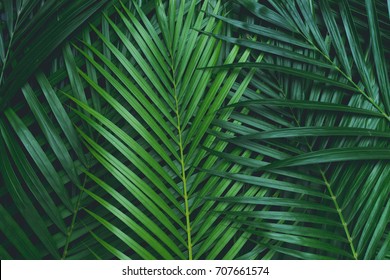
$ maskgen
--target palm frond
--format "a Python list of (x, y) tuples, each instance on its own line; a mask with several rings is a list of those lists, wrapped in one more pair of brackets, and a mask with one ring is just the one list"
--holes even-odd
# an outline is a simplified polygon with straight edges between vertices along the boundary
[(0, 84), (2, 93), (0, 97), (0, 109), (4, 111), (8, 102), (16, 93), (20, 89), (20, 85), (24, 85), (34, 72), (55, 49), (89, 18), (97, 11), (109, 1), (96, 1), (95, 0), (79, 2), (75, 1), (55, 1), (51, 0), (45, 1), (17, 1), (5, 0), (3, 3), (2, 17), (5, 17), (5, 24), (2, 26), (0, 44)]
[(55, 1), (1, 1), (0, 6), (0, 90), (0, 215), (0, 259), (361, 259), (390, 259), (389, 123), (390, 119), (389, 45), (390, 41), (388, 1), (337, 1), (272, 0), (200, 1)]
[[(166, 8), (161, 2), (156, 6), (157, 22), (150, 21), (137, 6), (135, 14), (123, 6), (116, 9), (121, 21), (115, 22), (106, 16), (109, 25), (110, 39), (96, 28), (91, 26), (104, 45), (100, 48), (83, 41), (88, 51), (78, 48), (97, 73), (98, 81), (91, 79), (84, 69), (79, 69), (79, 74), (99, 96), (113, 114), (110, 119), (79, 99), (68, 96), (77, 104), (76, 114), (100, 136), (95, 140), (79, 129), (80, 134), (94, 158), (108, 171), (99, 176), (86, 173), (96, 183), (85, 191), (107, 210), (106, 218), (88, 209), (88, 213), (101, 223), (107, 231), (121, 241), (117, 246), (108, 246), (97, 233), (98, 241), (118, 258), (120, 251), (131, 258), (154, 258), (177, 259), (212, 258), (223, 253), (224, 249), (232, 243), (232, 239), (237, 237), (237, 231), (230, 232), (230, 235), (223, 235), (226, 225), (215, 228), (221, 221), (218, 217), (206, 218), (211, 209), (218, 207), (215, 202), (205, 203), (203, 197), (213, 191), (216, 186), (220, 186), (219, 193), (229, 185), (226, 181), (216, 182), (210, 180), (202, 170), (211, 166), (215, 159), (205, 161), (206, 154), (201, 146), (211, 146), (216, 138), (208, 133), (217, 110), (221, 107), (238, 78), (239, 70), (217, 72), (197, 70), (199, 68), (217, 65), (220, 59), (221, 43), (202, 35), (197, 29), (215, 33), (221, 29), (221, 24), (212, 18), (205, 18), (205, 14), (197, 11), (198, 4), (194, 1), (187, 5), (183, 0), (176, 6), (176, 1), (170, 1)], [(239, 54), (239, 47), (234, 47), (226, 58), (225, 63), (245, 62), (249, 55), (249, 51)], [(238, 101), (252, 74), (243, 80), (243, 84), (236, 92)], [(229, 252), (226, 257), (233, 258), (246, 243), (243, 238), (236, 252)], [(221, 4), (217, 1), (213, 6), (213, 13), (219, 13)], [(218, 242), (214, 251), (212, 244), (222, 234), (224, 243)], [(208, 0), (201, 5), (201, 11), (210, 9)], [(215, 230), (219, 231), (209, 239), (208, 234)], [(119, 250), (119, 244), (125, 245), (127, 250)], [(104, 188), (104, 195), (95, 193)], [(108, 87), (102, 87), (100, 82), (108, 83)], [(117, 45), (112, 42), (113, 38), (118, 38)]]
[[(87, 183), (82, 170), (92, 165), (90, 157), (86, 154), (73, 123), (79, 122), (70, 112), (65, 96), (59, 92), (58, 88), (67, 92), (71, 90), (78, 93), (77, 97), (83, 96), (79, 89), (84, 87), (81, 80), (73, 80), (75, 70), (83, 61), (74, 56), (74, 50), (70, 50), (69, 45), (65, 46), (62, 59), (60, 51), (50, 70), (39, 66), (63, 40), (68, 39), (70, 34), (104, 5), (106, 1), (91, 1), (83, 3), (77, 13), (72, 12), (79, 3), (71, 3), (47, 1), (37, 6), (40, 1), (6, 1), (7, 22), (2, 32), (2, 42), (8, 44), (7, 56), (2, 56), (2, 93), (4, 98), (10, 101), (0, 115), (1, 151), (0, 175), (1, 184), (0, 193), (1, 205), (8, 222), (4, 222), (1, 229), (1, 239), (5, 239), (3, 244), (1, 258), (26, 258), (31, 259), (54, 258), (69, 258), (69, 245), (74, 241), (71, 249), (75, 251), (75, 257), (82, 255), (87, 258), (91, 258), (91, 254), (84, 243), (88, 243), (89, 231), (84, 224), (94, 228), (98, 224), (92, 219), (80, 219), (78, 213), (83, 203), (88, 203), (86, 196), (79, 188)], [(40, 38), (48, 35), (36, 30), (32, 22), (45, 22), (53, 12), (67, 17), (46, 27), (49, 33), (66, 25), (64, 32), (52, 37), (52, 41)], [(16, 45), (30, 43), (40, 61), (27, 62), (34, 57), (25, 49), (21, 49), (15, 59)], [(13, 93), (4, 87), (15, 82), (18, 86)], [(60, 11), (53, 9), (49, 14), (43, 13), (52, 6), (65, 8)], [(23, 76), (24, 70), (33, 71), (41, 69), (31, 77), (32, 72)], [(14, 233), (5, 227), (9, 223), (13, 225)], [(84, 237), (83, 242), (76, 242), (80, 237)], [(40, 33), (34, 37), (28, 37), (36, 32)], [(31, 41), (17, 36), (27, 36)], [(68, 20), (75, 20), (71, 25)], [(16, 75), (18, 79), (9, 78)], [(15, 14), (19, 18), (11, 18)], [(39, 44), (32, 43), (36, 39)]]
[[(253, 153), (258, 159), (248, 160), (239, 156), (232, 156), (230, 152), (210, 151), (226, 161), (243, 167), (242, 172), (235, 174), (222, 173), (211, 169), (210, 173), (252, 186), (256, 186), (265, 192), (264, 197), (253, 197), (245, 195), (213, 199), (229, 202), (233, 205), (255, 205), (254, 211), (243, 212), (231, 210), (224, 213), (233, 220), (240, 220), (245, 232), (251, 232), (257, 238), (252, 241), (266, 248), (262, 255), (275, 251), (278, 258), (360, 258), (364, 259), (383, 258), (388, 246), (389, 217), (388, 152), (389, 113), (388, 62), (385, 58), (384, 43), (389, 31), (380, 27), (379, 18), (384, 16), (378, 12), (378, 1), (368, 1), (363, 5), (348, 1), (333, 2), (321, 1), (311, 10), (305, 1), (267, 1), (261, 4), (256, 1), (243, 1), (238, 2), (255, 16), (256, 22), (252, 24), (215, 16), (244, 32), (257, 36), (257, 41), (226, 36), (212, 35), (219, 39), (246, 47), (264, 54), (264, 62), (223, 65), (222, 70), (240, 67), (258, 69), (241, 101), (226, 108), (235, 110), (228, 121), (215, 121), (222, 131), (216, 135), (233, 149), (240, 147)], [(362, 34), (370, 34), (367, 42)], [(271, 175), (275, 177), (271, 180), (265, 178)]]

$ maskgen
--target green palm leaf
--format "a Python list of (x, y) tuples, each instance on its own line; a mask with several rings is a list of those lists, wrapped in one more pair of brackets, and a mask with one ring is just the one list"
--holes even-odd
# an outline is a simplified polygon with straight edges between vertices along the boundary
[[(1, 183), (0, 193), (3, 216), (8, 217), (2, 225), (1, 233), (6, 238), (2, 249), (1, 258), (26, 258), (30, 259), (53, 258), (77, 258), (81, 256), (92, 258), (88, 246), (96, 245), (96, 241), (90, 234), (90, 230), (98, 225), (93, 218), (80, 219), (78, 213), (82, 205), (90, 203), (79, 187), (86, 184), (86, 176), (81, 171), (92, 164), (89, 154), (87, 155), (74, 126), (76, 114), (71, 114), (63, 94), (58, 94), (58, 86), (65, 91), (74, 90), (80, 99), (84, 95), (78, 90), (84, 86), (78, 76), (74, 78), (75, 68), (83, 62), (79, 57), (74, 57), (69, 46), (65, 46), (62, 58), (60, 54), (53, 62), (53, 66), (50, 70), (39, 66), (63, 40), (68, 39), (70, 34), (104, 5), (106, 1), (75, 2), (71, 3), (47, 1), (38, 7), (36, 1), (4, 1), (7, 21), (2, 27), (2, 78), (1, 82), (3, 101), (10, 101), (7, 106), (2, 102), (3, 109), (0, 115), (1, 149), (0, 179)], [(48, 34), (44, 32), (32, 37), (37, 31), (41, 32), (40, 24), (47, 21), (54, 11), (62, 19), (46, 27)], [(48, 40), (42, 38), (59, 28), (63, 30)], [(33, 48), (16, 50), (16, 45), (30, 43)], [(14, 82), (19, 86), (13, 90), (7, 88)], [(8, 223), (16, 231), (13, 235), (7, 227)], [(55, 9), (47, 14), (47, 10), (55, 6), (62, 11)], [(37, 74), (30, 76), (38, 68)], [(84, 236), (83, 242), (78, 241)], [(150, 10), (150, 5), (144, 8)], [(75, 12), (76, 7), (81, 8)], [(11, 78), (17, 75), (17, 79)], [(67, 80), (68, 75), (71, 82)]]
[[(208, 176), (198, 168), (210, 167), (212, 162), (202, 162), (205, 155), (202, 145), (213, 146), (215, 137), (208, 134), (213, 119), (237, 80), (239, 71), (222, 71), (216, 74), (211, 71), (201, 71), (197, 68), (213, 66), (219, 62), (221, 44), (195, 30), (203, 29), (207, 32), (218, 32), (222, 25), (212, 18), (205, 18), (205, 14), (196, 12), (197, 3), (193, 0), (189, 6), (183, 1), (176, 6), (175, 1), (170, 1), (167, 9), (160, 3), (156, 6), (157, 26), (146, 17), (140, 9), (136, 8), (138, 15), (123, 6), (117, 10), (120, 19), (117, 23), (106, 17), (112, 37), (117, 37), (117, 46), (97, 28), (92, 28), (103, 44), (102, 48), (107, 50), (106, 54), (93, 45), (83, 42), (89, 52), (78, 48), (101, 79), (109, 84), (110, 92), (91, 78), (83, 69), (78, 69), (80, 75), (107, 105), (114, 115), (109, 119), (81, 100), (69, 96), (77, 105), (76, 113), (100, 136), (100, 140), (89, 137), (85, 132), (79, 131), (92, 155), (108, 172), (98, 177), (90, 173), (86, 174), (106, 193), (97, 195), (99, 188), (85, 191), (107, 210), (106, 219), (90, 210), (86, 210), (128, 248), (123, 252), (132, 258), (157, 258), (176, 259), (211, 258), (219, 255), (237, 234), (223, 235), (225, 226), (218, 228), (219, 218), (214, 217), (206, 221), (205, 213), (209, 212), (218, 205), (212, 202), (205, 203), (202, 197), (212, 191), (216, 184), (226, 189), (229, 183), (208, 181)], [(236, 46), (228, 55), (225, 62), (246, 61), (249, 51), (240, 56)], [(98, 237), (99, 242), (118, 257), (118, 246), (109, 246)], [(215, 252), (210, 240), (214, 240), (221, 234), (225, 243), (219, 243)], [(237, 92), (238, 96), (242, 93), (250, 79), (250, 74)], [(216, 1), (213, 13), (219, 13), (220, 3)], [(215, 227), (219, 230), (209, 239), (208, 234)], [(139, 248), (140, 239), (149, 244)], [(201, 8), (206, 10), (210, 4), (206, 1)], [(239, 248), (243, 247), (248, 242), (244, 239)], [(177, 18), (172, 22), (173, 14), (177, 14)], [(126, 33), (134, 35), (129, 38)]]
[[(390, 196), (388, 182), (388, 141), (379, 135), (389, 131), (388, 82), (388, 73), (383, 42), (388, 34), (387, 30), (381, 29), (378, 18), (383, 16), (378, 10), (379, 3), (368, 0), (364, 6), (350, 1), (335, 2), (321, 1), (311, 10), (306, 1), (267, 1), (261, 4), (250, 0), (238, 2), (258, 19), (268, 23), (264, 27), (214, 15), (244, 32), (257, 34), (259, 43), (246, 39), (215, 35), (219, 39), (263, 52), (266, 63), (249, 63), (225, 65), (219, 68), (226, 69), (245, 67), (258, 69), (248, 89), (244, 94), (242, 101), (229, 107), (235, 110), (228, 121), (215, 121), (223, 132), (215, 134), (233, 149), (240, 146), (261, 158), (249, 160), (223, 152), (210, 151), (231, 164), (240, 164), (245, 172), (234, 174), (210, 170), (211, 174), (240, 182), (264, 190), (265, 196), (261, 198), (248, 196), (213, 198), (236, 205), (256, 205), (256, 211), (244, 213), (231, 210), (224, 213), (231, 219), (239, 219), (245, 231), (258, 237), (253, 241), (267, 248), (262, 254), (275, 251), (278, 258), (383, 258), (388, 246), (388, 203)], [(362, 29), (369, 33), (372, 47), (362, 41)], [(356, 11), (364, 15), (364, 24), (358, 21)], [(265, 179), (270, 173), (275, 177), (272, 181)], [(335, 232), (341, 239), (329, 238)]]
[(2, 14), (6, 19), (5, 24), (2, 25), (0, 45), (0, 65), (1, 69), (0, 80), (1, 91), (0, 102), (0, 107), (2, 111), (7, 107), (7, 103), (16, 93), (20, 88), (51, 53), (81, 25), (105, 4), (108, 0), (102, 1), (52, 1), (54, 0), (44, 1), (43, 5), (38, 1), (16, 1), (4, 0)]
[(388, 46), (390, 42), (388, 4), (384, 1), (308, 1), (302, 0), (280, 1), (269, 0), (203, 1), (110, 1), (103, 13), (98, 12), (108, 1), (1, 1), (0, 6), (0, 108), (0, 239), (0, 258), (5, 259), (359, 259), (390, 259), (389, 123), (390, 119)]

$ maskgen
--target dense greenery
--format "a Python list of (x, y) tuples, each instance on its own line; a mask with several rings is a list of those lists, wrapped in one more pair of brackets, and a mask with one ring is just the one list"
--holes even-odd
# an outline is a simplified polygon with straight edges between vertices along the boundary
[(390, 88), (389, 73), (390, 15), (386, 1), (320, 0), (257, 1), (253, 0), (220, 1), (216, 0), (102, 1), (2, 0), (0, 6), (0, 108), (0, 259), (366, 259), (390, 259)]

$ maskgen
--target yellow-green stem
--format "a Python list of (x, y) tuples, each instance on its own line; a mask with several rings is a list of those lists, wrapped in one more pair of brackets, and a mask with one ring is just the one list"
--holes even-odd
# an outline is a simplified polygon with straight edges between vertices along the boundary
[(343, 227), (350, 246), (352, 252), (353, 258), (357, 260), (358, 256), (355, 247), (354, 247), (352, 238), (349, 231), (348, 226), (346, 222), (342, 213), (342, 210), (337, 201), (337, 199), (332, 189), (330, 184), (327, 179), (323, 171), (321, 169), (321, 174), (326, 185), (328, 191), (334, 204), (338, 214)]
[[(188, 199), (187, 182), (185, 168), (184, 149), (183, 144), (181, 124), (180, 117), (179, 107), (179, 103), (177, 94), (176, 81), (174, 80), (173, 84), (174, 88), (175, 110), (177, 121), (177, 127), (179, 139), (179, 144), (178, 142), (180, 153), (181, 174), (183, 185), (183, 195), (185, 207), (186, 228), (187, 236), (188, 257), (189, 261), (193, 259), (192, 248), (191, 234), (191, 230), (190, 215)], [(172, 67), (172, 73), (175, 73), (175, 71)], [(173, 60), (171, 65), (174, 65)]]
[(329, 63), (333, 65), (335, 69), (351, 83), (358, 91), (361, 94), (381, 113), (386, 120), (390, 122), (390, 117), (379, 105), (375, 103), (375, 101), (358, 86), (352, 79), (352, 77), (348, 76), (345, 72), (336, 65), (333, 62), (330, 57), (329, 57), (319, 49), (318, 50), (317, 46), (310, 40), (307, 41), (312, 45), (314, 49), (320, 53)]
[[(352, 254), (354, 259), (358, 260), (358, 256), (355, 248), (353, 244), (352, 238), (349, 231), (347, 224), (342, 213), (342, 209), (340, 208), (335, 195), (334, 194), (330, 184), (324, 172), (323, 172), (320, 167), (320, 172), (324, 182), (330, 195), (335, 207), (338, 214), (344, 230), (351, 249)], [(311, 152), (313, 152), (312, 147), (305, 136), (305, 138), (306, 144)], [(296, 123), (299, 128), (300, 124), (294, 113), (292, 111), (292, 114)]]
[(181, 126), (180, 121), (180, 117), (178, 100), (176, 94), (176, 88), (175, 91), (176, 112), (177, 122), (177, 126), (179, 137), (180, 160), (182, 172), (183, 192), (183, 194), (185, 207), (186, 227), (187, 234), (188, 254), (189, 261), (190, 260), (192, 260), (192, 252), (191, 233), (190, 216), (188, 200), (187, 185), (184, 157), (184, 152), (182, 138)]

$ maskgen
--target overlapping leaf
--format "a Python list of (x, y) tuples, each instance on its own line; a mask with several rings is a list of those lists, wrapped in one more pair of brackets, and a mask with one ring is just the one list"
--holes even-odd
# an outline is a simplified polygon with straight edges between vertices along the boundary
[[(87, 174), (105, 193), (96, 195), (96, 189), (86, 192), (108, 211), (104, 217), (87, 208), (88, 212), (102, 224), (112, 236), (117, 238), (126, 249), (110, 245), (97, 235), (97, 240), (109, 251), (117, 257), (121, 257), (120, 251), (131, 258), (147, 258), (184, 259), (225, 257), (234, 258), (248, 241), (244, 237), (233, 251), (224, 252), (241, 233), (236, 230), (225, 232), (229, 223), (222, 223), (218, 217), (209, 217), (205, 214), (216, 208), (224, 209), (215, 202), (204, 200), (205, 195), (220, 193), (228, 189), (230, 180), (216, 181), (200, 170), (211, 167), (216, 159), (203, 159), (207, 154), (201, 147), (214, 145), (215, 137), (208, 133), (217, 110), (221, 107), (238, 78), (239, 70), (214, 72), (197, 69), (216, 65), (220, 59), (221, 43), (202, 34), (198, 30), (215, 33), (221, 31), (221, 24), (213, 18), (206, 18), (204, 13), (197, 11), (198, 4), (194, 0), (187, 5), (185, 1), (170, 1), (166, 9), (161, 1), (156, 8), (157, 22), (150, 21), (138, 7), (136, 13), (132, 13), (124, 6), (117, 9), (121, 21), (115, 22), (107, 16), (111, 38), (107, 37), (98, 28), (92, 27), (104, 47), (100, 49), (83, 41), (89, 51), (80, 50), (99, 77), (98, 81), (92, 79), (83, 69), (79, 69), (79, 74), (102, 100), (113, 114), (110, 118), (100, 113), (81, 100), (71, 97), (77, 106), (76, 112), (100, 137), (94, 140), (81, 130), (78, 130), (91, 153), (108, 172), (99, 176)], [(239, 54), (239, 47), (233, 47), (224, 63), (243, 62), (247, 60), (249, 51)], [(243, 81), (236, 93), (235, 101), (242, 94), (252, 75), (251, 73)], [(209, 10), (209, 0), (198, 6), (203, 10)], [(221, 6), (217, 0), (213, 9), (213, 13), (219, 13)], [(110, 86), (105, 88), (100, 85), (102, 80)], [(112, 38), (119, 38), (115, 45)], [(225, 170), (227, 166), (222, 165), (220, 170)], [(213, 246), (216, 239), (221, 240)]]
[[(262, 254), (276, 253), (277, 258), (384, 258), (389, 246), (388, 234), (389, 230), (388, 202), (390, 198), (387, 170), (389, 166), (388, 138), (379, 135), (389, 133), (388, 80), (388, 62), (385, 58), (384, 43), (389, 31), (380, 27), (379, 18), (384, 19), (382, 13), (378, 11), (379, 1), (366, 1), (365, 5), (351, 1), (321, 1), (310, 9), (307, 1), (266, 1), (260, 4), (255, 1), (243, 0), (238, 2), (263, 25), (251, 24), (215, 16), (243, 31), (257, 35), (260, 43), (244, 39), (218, 35), (213, 37), (265, 53), (264, 62), (223, 65), (222, 70), (238, 67), (258, 69), (241, 101), (228, 107), (236, 110), (228, 121), (215, 121), (222, 131), (216, 135), (232, 147), (241, 147), (261, 157), (261, 160), (249, 160), (226, 153), (212, 152), (232, 164), (240, 164), (246, 172), (232, 175), (211, 170), (211, 174), (230, 178), (265, 191), (265, 196), (261, 198), (246, 196), (227, 196), (222, 200), (235, 205), (256, 205), (256, 210), (244, 213), (232, 210), (224, 213), (232, 219), (239, 219), (246, 230), (257, 236), (256, 242), (267, 249)], [(273, 173), (273, 181), (263, 178)], [(369, 35), (369, 42), (364, 39), (364, 31)], [(330, 237), (336, 233), (340, 238)]]

